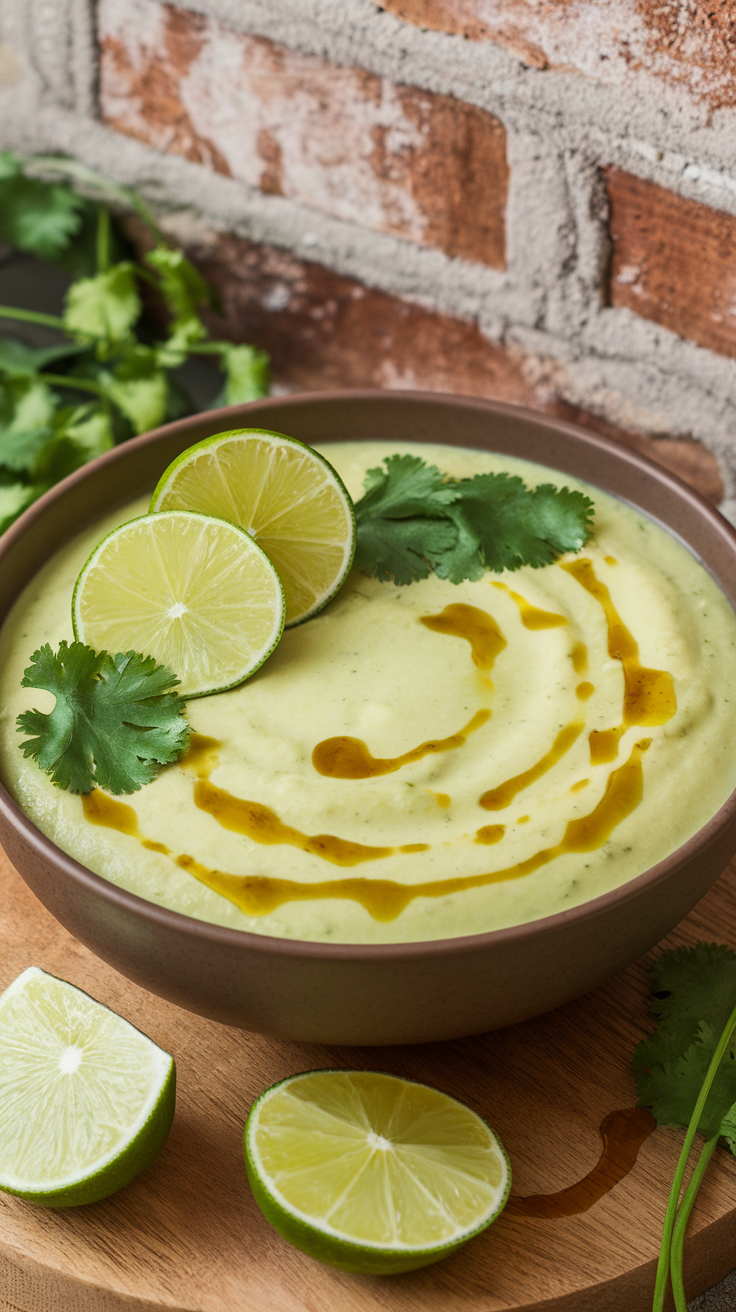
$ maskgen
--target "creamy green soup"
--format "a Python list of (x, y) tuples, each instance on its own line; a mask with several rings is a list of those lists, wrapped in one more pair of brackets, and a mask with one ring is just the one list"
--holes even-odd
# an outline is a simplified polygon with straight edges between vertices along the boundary
[(583, 551), (554, 564), (454, 585), (434, 577), (402, 588), (352, 574), (335, 600), (317, 618), (285, 633), (276, 652), (255, 676), (236, 689), (187, 704), (194, 735), (190, 755), (133, 796), (113, 800), (98, 790), (85, 799), (60, 790), (20, 750), (15, 717), (30, 706), (51, 710), (50, 695), (20, 687), (23, 671), (37, 646), (72, 638), (70, 607), (74, 578), (94, 546), (112, 527), (147, 510), (144, 499), (103, 520), (55, 555), (25, 590), (0, 633), (0, 775), (23, 810), (55, 844), (103, 877), (153, 902), (213, 923), (270, 935), (334, 942), (396, 942), (464, 935), (526, 922), (589, 900), (630, 880), (677, 848), (714, 814), (736, 786), (736, 620), (728, 600), (681, 542), (621, 502), (535, 464), (469, 450), (376, 442), (331, 444), (323, 449), (357, 500), (365, 472), (393, 451), (415, 451), (455, 477), (502, 470), (587, 491), (595, 500), (595, 536)]

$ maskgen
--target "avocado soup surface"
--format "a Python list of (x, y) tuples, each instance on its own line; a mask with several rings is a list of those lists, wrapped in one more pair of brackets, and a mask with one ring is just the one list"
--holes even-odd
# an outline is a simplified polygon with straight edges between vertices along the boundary
[(365, 472), (396, 451), (415, 453), (455, 478), (496, 470), (586, 491), (595, 502), (594, 536), (582, 551), (541, 569), (526, 568), (455, 585), (434, 576), (401, 588), (352, 572), (336, 599), (319, 616), (285, 633), (275, 653), (251, 679), (234, 690), (188, 702), (193, 738), (189, 755), (134, 795), (113, 798), (97, 790), (86, 799), (60, 790), (20, 750), (15, 717), (32, 706), (49, 711), (54, 698), (19, 682), (35, 648), (72, 638), (70, 611), (74, 580), (94, 546), (112, 527), (148, 510), (143, 498), (106, 517), (57, 553), (24, 590), (0, 634), (0, 775), (16, 801), (43, 833), (89, 869), (146, 899), (205, 921), (274, 936), (351, 943), (427, 940), (477, 933), (530, 921), (594, 898), (632, 879), (682, 845), (720, 808), (736, 785), (736, 619), (728, 599), (686, 548), (658, 525), (609, 495), (536, 464), (473, 450), (378, 441), (333, 443), (320, 448), (359, 500)]

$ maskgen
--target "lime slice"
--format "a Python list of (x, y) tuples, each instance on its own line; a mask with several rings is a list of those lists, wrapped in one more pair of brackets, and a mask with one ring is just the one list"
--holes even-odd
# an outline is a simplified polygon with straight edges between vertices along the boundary
[(96, 547), (77, 579), (71, 606), (75, 637), (99, 651), (114, 653), (133, 650), (153, 657), (178, 675), (181, 695), (194, 698), (235, 686), (255, 672), (278, 644), (284, 625), (283, 591), (276, 571), (261, 548), (240, 527), (221, 519), (187, 511), (172, 511), (133, 519), (114, 530)]
[(343, 483), (328, 461), (309, 447), (289, 437), (265, 430), (247, 429), (224, 433), (200, 442), (183, 453), (166, 470), (154, 491), (150, 511), (185, 509), (220, 516), (242, 526), (260, 544), (275, 567), (284, 586), (287, 628), (314, 616), (337, 593), (351, 566), (355, 548), (355, 523), (353, 505)]
[(0, 1189), (54, 1208), (97, 1202), (128, 1184), (155, 1159), (166, 1140), (174, 1117), (176, 1080), (174, 1060), (131, 1024), (74, 986), (31, 966), (0, 997)]
[(266, 1090), (253, 1105), (245, 1128), (244, 1147), (248, 1176), (257, 1202), (267, 1219), (287, 1240), (311, 1256), (345, 1270), (367, 1274), (389, 1274), (421, 1267), (442, 1259), (491, 1224), (506, 1203), (511, 1183), (510, 1165), (501, 1143), (483, 1120), (463, 1104), (428, 1086), (376, 1072), (328, 1070), (295, 1075)]

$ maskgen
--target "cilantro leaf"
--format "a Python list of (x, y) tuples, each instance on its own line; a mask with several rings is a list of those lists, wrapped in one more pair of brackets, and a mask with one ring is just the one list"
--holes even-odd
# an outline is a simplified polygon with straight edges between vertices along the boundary
[(46, 347), (33, 347), (13, 337), (0, 335), (0, 372), (8, 378), (18, 378), (33, 375), (49, 364), (77, 356), (86, 348), (79, 345), (69, 343)]
[(114, 445), (111, 419), (106, 410), (90, 405), (66, 407), (58, 411), (55, 417), (55, 433), (40, 450), (33, 466), (33, 477), (52, 483), (57, 482)]
[(109, 396), (131, 423), (136, 433), (141, 433), (159, 426), (167, 416), (168, 382), (166, 373), (159, 365), (156, 352), (153, 348), (138, 343), (128, 348), (112, 372), (100, 372), (99, 379)]
[(420, 457), (409, 455), (394, 455), (385, 459), (383, 468), (369, 470), (365, 478), (365, 495), (355, 506), (357, 534), (355, 566), (365, 574), (402, 585), (427, 577), (445, 551), (455, 545), (457, 530), (447, 518), (447, 510), (456, 493), (437, 467), (426, 464)]
[[(659, 1049), (653, 1048), (653, 1065), (638, 1070), (636, 1077), (640, 1104), (648, 1107), (658, 1124), (684, 1128), (688, 1126), (723, 1027), (717, 1031), (704, 1022), (700, 1023), (697, 1040), (683, 1053), (676, 1056), (672, 1044), (665, 1040)], [(736, 1107), (736, 1056), (731, 1048), (720, 1064), (697, 1128), (707, 1138), (720, 1132), (723, 1121)]]
[(210, 287), (182, 251), (159, 245), (144, 256), (145, 263), (157, 274), (160, 292), (172, 314), (167, 341), (157, 344), (158, 362), (166, 368), (176, 368), (183, 363), (192, 347), (207, 337), (207, 331), (198, 313), (199, 305), (212, 305), (215, 296)]
[(246, 344), (235, 344), (227, 342), (215, 343), (221, 367), (225, 373), (225, 381), (220, 393), (212, 403), (212, 408), (253, 401), (268, 394), (270, 385), (270, 358), (268, 353)]
[(463, 480), (458, 484), (458, 496), (448, 512), (459, 530), (456, 548), (444, 556), (437, 574), (454, 582), (479, 578), (485, 570), (499, 572), (518, 569), (525, 565), (536, 568), (551, 564), (561, 553), (580, 550), (589, 536), (593, 504), (584, 494), (547, 484), (529, 490), (520, 478), (503, 473), (487, 473)]
[(135, 792), (155, 777), (159, 766), (176, 760), (187, 749), (189, 734), (183, 699), (172, 689), (180, 682), (167, 668), (157, 665), (154, 658), (131, 652), (112, 656), (105, 652), (96, 653), (82, 642), (60, 643), (58, 654), (47, 644), (34, 652), (21, 684), (26, 687), (45, 689), (56, 697), (56, 705), (48, 715), (34, 708), (17, 717), (18, 731), (32, 736), (20, 745), (25, 757), (33, 757), (57, 786), (78, 793), (89, 793), (96, 785), (117, 794)]
[[(158, 275), (161, 293), (172, 312), (175, 325), (195, 319), (200, 305), (212, 305), (214, 298), (213, 290), (186, 256), (183, 251), (159, 245), (144, 255), (145, 263)], [(200, 323), (200, 336), (205, 336), (205, 330)]]
[(67, 293), (63, 319), (66, 330), (71, 334), (117, 342), (126, 337), (141, 314), (142, 305), (138, 291), (135, 274), (135, 265), (129, 261), (122, 261), (94, 277), (79, 279), (71, 285)]
[(4, 380), (0, 385), (0, 464), (10, 470), (17, 472), (30, 471), (39, 452), (51, 434), (51, 425), (56, 404), (56, 398), (40, 376), (28, 376)]
[(593, 503), (582, 493), (545, 484), (531, 490), (516, 476), (489, 473), (462, 480), (450, 479), (418, 456), (391, 456), (384, 461), (385, 469), (373, 469), (365, 477), (365, 495), (355, 506), (358, 537), (355, 563), (364, 573), (403, 584), (426, 577), (431, 570), (453, 583), (480, 578), (485, 571), (515, 570), (526, 564), (537, 567), (551, 563), (563, 552), (580, 549), (590, 536)]
[(48, 488), (48, 484), (35, 485), (18, 481), (9, 481), (4, 477), (0, 477), (0, 533), (4, 532), (22, 512), (26, 509)]
[[(736, 954), (724, 946), (700, 942), (693, 946), (663, 953), (651, 968), (654, 995), (650, 1005), (658, 1020), (658, 1029), (635, 1048), (632, 1064), (641, 1106), (649, 1107), (658, 1123), (687, 1129), (668, 1197), (655, 1283), (654, 1308), (662, 1312), (669, 1277), (676, 1307), (685, 1308), (682, 1262), (688, 1220), (708, 1163), (722, 1135), (736, 1156)], [(706, 1139), (683, 1195), (684, 1178), (697, 1131)]]
[[(661, 953), (650, 969), (653, 991), (649, 1008), (658, 1020), (658, 1029), (652, 1038), (664, 1033), (682, 1054), (696, 1040), (700, 1023), (704, 1021), (720, 1033), (726, 1023), (736, 1001), (736, 953), (724, 945), (708, 944), (702, 941), (691, 947), (684, 947)], [(648, 1039), (636, 1048), (635, 1059), (637, 1065), (651, 1064)]]
[(359, 532), (354, 565), (365, 574), (402, 586), (427, 577), (443, 558), (443, 553), (453, 546), (457, 534), (452, 524), (444, 520), (414, 518), (386, 520), (381, 524), (380, 534)]
[[(653, 995), (649, 1006), (659, 1021), (654, 1033), (637, 1045), (632, 1060), (640, 1104), (649, 1107), (658, 1123), (687, 1127), (719, 1038), (732, 1012), (736, 998), (736, 954), (725, 946), (700, 942), (691, 948), (681, 948), (663, 953), (651, 968)], [(736, 1059), (733, 1043), (718, 1070), (698, 1128), (708, 1137), (718, 1132), (721, 1124), (733, 1110), (734, 1118), (732, 1133), (736, 1133)]]
[(20, 160), (7, 151), (0, 158), (0, 239), (17, 248), (54, 261), (64, 252), (81, 225), (81, 215), (88, 203), (64, 184), (50, 184), (24, 176)]
[(377, 468), (368, 471), (365, 478), (365, 495), (356, 505), (356, 517), (363, 523), (384, 519), (397, 519), (442, 517), (457, 494), (455, 485), (449, 482), (436, 466), (426, 464), (421, 457), (410, 455), (391, 455), (384, 460), (385, 469)]

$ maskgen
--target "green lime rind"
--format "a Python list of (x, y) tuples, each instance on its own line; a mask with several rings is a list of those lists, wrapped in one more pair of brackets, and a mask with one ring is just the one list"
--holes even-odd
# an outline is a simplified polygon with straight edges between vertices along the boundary
[(119, 1157), (113, 1160), (93, 1174), (61, 1188), (43, 1191), (12, 1188), (4, 1183), (0, 1171), (0, 1190), (30, 1202), (53, 1208), (61, 1208), (84, 1205), (100, 1201), (128, 1185), (152, 1163), (164, 1147), (173, 1123), (176, 1100), (176, 1068), (172, 1058), (170, 1069), (158, 1099), (144, 1125)]
[[(281, 1201), (277, 1191), (268, 1187), (256, 1164), (257, 1154), (253, 1140), (260, 1107), (265, 1100), (283, 1086), (310, 1075), (335, 1073), (342, 1076), (346, 1071), (327, 1069), (287, 1077), (264, 1091), (252, 1105), (244, 1130), (244, 1157), (248, 1178), (255, 1201), (266, 1219), (286, 1241), (310, 1257), (349, 1273), (367, 1275), (392, 1275), (419, 1269), (445, 1259), (488, 1228), (502, 1212), (510, 1195), (512, 1180), (511, 1164), (504, 1146), (486, 1122), (482, 1122), (490, 1132), (506, 1166), (506, 1182), (502, 1195), (489, 1215), (448, 1242), (420, 1247), (383, 1247), (367, 1242), (356, 1242), (320, 1225)], [(416, 1081), (403, 1080), (404, 1084), (420, 1084)], [(447, 1095), (449, 1101), (459, 1102)]]
[[(284, 631), (285, 617), (285, 602), (283, 586), (277, 572), (266, 554), (256, 541), (240, 526), (221, 516), (207, 515), (197, 511), (171, 510), (164, 513), (171, 516), (220, 523), (241, 535), (268, 566), (281, 602), (279, 619), (274, 628), (274, 635), (269, 645), (260, 652), (258, 659), (247, 667), (246, 671), (232, 680), (192, 691), (183, 689), (180, 694), (188, 700), (218, 694), (239, 686), (257, 672), (278, 646)], [(75, 639), (98, 649), (85, 633), (85, 627), (79, 613), (82, 591), (85, 581), (108, 544), (121, 535), (134, 524), (154, 519), (154, 515), (150, 513), (135, 517), (114, 529), (99, 542), (84, 564), (74, 585), (71, 607), (71, 619)], [(135, 635), (131, 635), (127, 648), (137, 650)], [(156, 652), (142, 651), (142, 655), (152, 655), (159, 660)]]
[[(63, 1181), (53, 1179), (46, 1188), (35, 1179), (24, 1188), (17, 1171), (8, 1173), (7, 1162), (0, 1159), (0, 1190), (29, 1202), (52, 1208), (67, 1208), (97, 1202), (124, 1188), (153, 1162), (166, 1143), (174, 1118), (176, 1099), (176, 1067), (173, 1059), (137, 1028), (82, 990), (35, 967), (29, 967), (0, 995), (0, 1047), (10, 1036), (12, 1057), (18, 1059), (17, 1017), (7, 1015), (5, 1004), (22, 999), (28, 988), (39, 985), (71, 1003), (77, 1031), (75, 1038), (91, 1044), (91, 1062), (95, 1064), (95, 1042), (99, 1042), (100, 1019), (112, 1030), (112, 1040), (122, 1033), (129, 1054), (132, 1035), (135, 1051), (156, 1054), (145, 1059), (151, 1063), (149, 1091), (156, 1096), (147, 1108), (148, 1098), (144, 1100), (143, 1111), (145, 1118), (130, 1138), (122, 1124), (120, 1139), (86, 1169), (71, 1170)], [(50, 1094), (50, 1082), (59, 1081), (59, 1067), (49, 1061), (52, 1046), (57, 1058), (60, 1046), (70, 1042), (69, 1024), (60, 1022), (57, 1030), (50, 1023), (44, 1033), (45, 1044), (39, 1049), (34, 1047), (22, 1112), (31, 1122), (29, 1130), (37, 1136), (48, 1132), (49, 1122), (54, 1123), (58, 1105)], [(54, 1135), (68, 1132), (68, 1115), (84, 1115), (87, 1059), (83, 1049), (81, 1084), (64, 1104), (64, 1120)], [(0, 1116), (18, 1115), (0, 1096)], [(24, 1029), (23, 1038), (29, 1042), (29, 1032)], [(75, 1081), (77, 1075), (61, 1076)]]
[(285, 628), (292, 628), (314, 617), (336, 596), (352, 568), (357, 542), (357, 532), (354, 505), (342, 479), (328, 460), (311, 446), (285, 434), (272, 430), (256, 428), (230, 430), (204, 439), (181, 453), (165, 470), (155, 488), (150, 502), (149, 513), (160, 513), (166, 496), (179, 471), (192, 462), (204, 451), (213, 449), (234, 437), (250, 435), (273, 439), (305, 451), (327, 471), (344, 506), (351, 527), (350, 544), (340, 571), (331, 585), (306, 612), (286, 621)]

